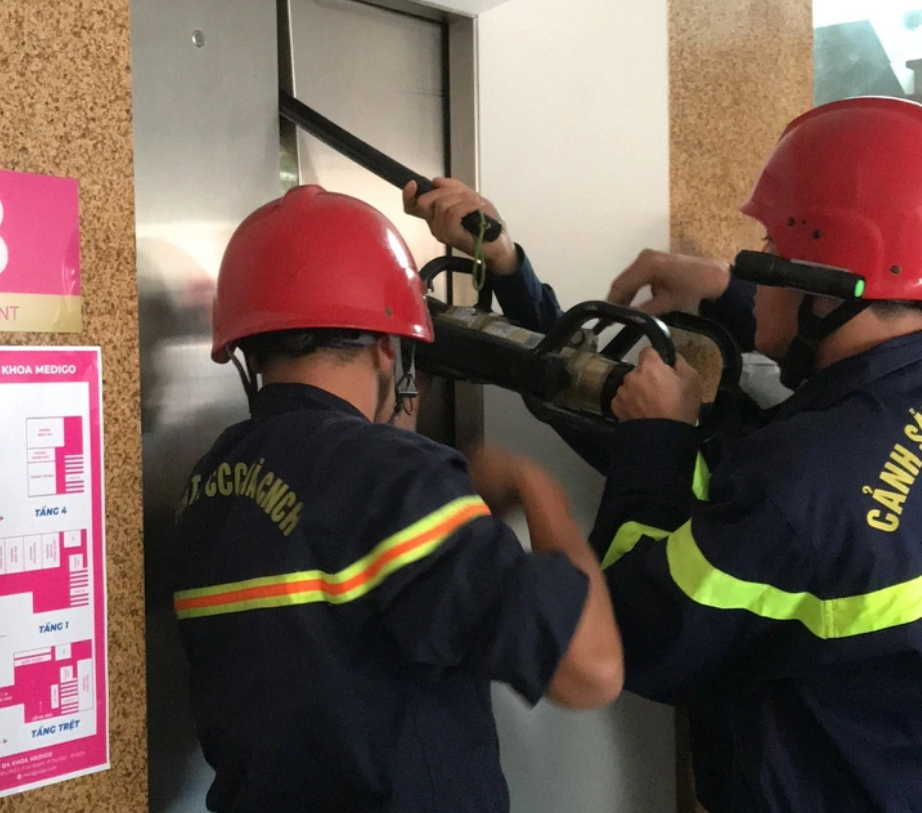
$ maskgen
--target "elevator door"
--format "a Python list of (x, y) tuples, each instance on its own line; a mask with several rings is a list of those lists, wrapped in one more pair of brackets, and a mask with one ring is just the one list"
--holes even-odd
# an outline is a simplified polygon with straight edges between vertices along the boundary
[[(446, 24), (348, 0), (288, 0), (293, 90), (298, 98), (344, 128), (428, 178), (446, 174), (448, 163), (446, 144), (448, 111), (446, 81), (447, 37)], [(396, 224), (419, 264), (444, 252), (422, 221), (403, 215), (399, 191), (302, 131), (298, 137), (298, 166), (301, 183), (317, 183), (329, 189), (355, 196), (380, 209)]]
[[(223, 250), (235, 226), (249, 212), (300, 180), (357, 196), (383, 210), (402, 230), (419, 264), (442, 252), (422, 222), (402, 214), (400, 192), (305, 135), (298, 136), (297, 170), (282, 183), (279, 159), (278, 89), (280, 76), (277, 7), (263, 0), (132, 0), (133, 98), (141, 346), (150, 812), (155, 813), (203, 813), (212, 774), (198, 750), (188, 699), (188, 677), (171, 605), (170, 548), (172, 518), (191, 466), (225, 426), (246, 416), (245, 398), (232, 368), (210, 362), (210, 301)], [(425, 19), (347, 0), (288, 0), (277, 5), (289, 23), (291, 64), (282, 63), (282, 76), (305, 102), (424, 175), (444, 174), (447, 164), (446, 21)], [(437, 406), (430, 435), (446, 437), (450, 411)]]
[[(280, 14), (288, 14), (280, 29), (287, 38), (279, 52), (283, 81), (299, 99), (340, 126), (419, 173), (430, 178), (449, 174), (448, 22), (424, 18), (350, 0), (288, 0), (280, 5)], [(424, 221), (404, 214), (399, 190), (301, 130), (293, 140), (283, 126), (283, 150), (290, 153), (282, 165), (295, 167), (299, 183), (312, 183), (362, 199), (382, 211), (404, 236), (418, 265), (445, 253), (444, 247), (432, 237)], [(456, 441), (457, 387), (443, 380), (428, 381), (419, 416), (418, 430), (431, 438), (453, 445)], [(434, 294), (443, 300), (447, 297), (448, 279), (437, 279)]]

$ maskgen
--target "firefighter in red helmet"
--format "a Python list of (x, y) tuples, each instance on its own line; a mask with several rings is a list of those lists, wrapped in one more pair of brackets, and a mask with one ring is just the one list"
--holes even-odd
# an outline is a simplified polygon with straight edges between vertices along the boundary
[[(779, 363), (790, 397), (769, 411), (747, 410), (712, 443), (702, 446), (694, 425), (701, 407), (697, 376), (687, 365), (668, 366), (647, 349), (611, 403), (620, 424), (605, 466), (608, 481), (590, 540), (601, 557), (623, 638), (627, 689), (650, 698), (689, 707), (698, 796), (710, 813), (913, 813), (922, 811), (922, 470), (922, 105), (897, 99), (855, 98), (822, 106), (793, 121), (782, 134), (742, 210), (766, 227), (766, 250), (734, 264), (647, 251), (611, 285), (610, 299), (628, 305), (645, 285), (653, 289), (648, 312), (698, 308), (732, 328), (746, 351), (755, 348)], [(493, 280), (497, 297), (528, 329), (546, 330), (558, 312), (551, 292), (539, 285), (520, 248), (515, 270)], [(437, 224), (444, 191), (439, 189), (407, 207)], [(459, 218), (469, 208), (452, 201)]]
[[(534, 463), (485, 448), (469, 467), (459, 453), (390, 424), (395, 411), (414, 397), (412, 346), (432, 339), (432, 327), (414, 261), (398, 232), (378, 211), (356, 199), (311, 186), (296, 188), (250, 215), (233, 234), (220, 268), (214, 310), (214, 360), (235, 360), (250, 396), (251, 418), (226, 430), (193, 470), (177, 521), (178, 583), (173, 602), (190, 662), (193, 708), (205, 757), (217, 772), (207, 798), (208, 810), (247, 813), (442, 811), (480, 813), (509, 810), (490, 702), (490, 680), (506, 681), (532, 704), (545, 696), (566, 707), (607, 705), (619, 692), (622, 680), (621, 644), (601, 570), (571, 517), (561, 488)], [(510, 528), (490, 513), (520, 503), (529, 522), (534, 553), (525, 553)]]

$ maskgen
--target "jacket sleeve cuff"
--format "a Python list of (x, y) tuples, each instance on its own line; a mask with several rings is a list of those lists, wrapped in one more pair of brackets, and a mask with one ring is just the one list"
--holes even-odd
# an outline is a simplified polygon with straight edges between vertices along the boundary
[(731, 277), (730, 283), (721, 297), (714, 301), (702, 301), (700, 308), (701, 315), (719, 323), (727, 329), (737, 341), (744, 352), (753, 351), (755, 336), (755, 319), (753, 313), (756, 284)]
[(699, 445), (697, 428), (682, 422), (664, 419), (643, 419), (622, 423), (619, 427), (608, 481), (614, 489), (628, 493), (674, 494), (680, 499), (685, 499), (691, 491)]
[(546, 333), (562, 313), (555, 294), (551, 287), (539, 281), (524, 250), (517, 243), (518, 266), (511, 275), (490, 275), (490, 285), (505, 316), (526, 329)]

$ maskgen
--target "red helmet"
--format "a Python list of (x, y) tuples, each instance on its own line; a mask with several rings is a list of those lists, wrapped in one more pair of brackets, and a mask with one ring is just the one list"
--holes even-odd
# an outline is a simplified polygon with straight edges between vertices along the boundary
[(763, 224), (776, 245), (781, 257), (843, 268), (866, 277), (865, 300), (922, 300), (922, 104), (889, 98), (863, 97), (834, 102), (819, 107), (795, 119), (785, 130), (769, 158), (748, 200), (740, 209)]
[(288, 329), (341, 328), (389, 334), (432, 342), (433, 328), (425, 301), (424, 288), (410, 252), (397, 230), (380, 212), (360, 200), (312, 185), (294, 188), (280, 198), (262, 206), (244, 220), (232, 236), (221, 263), (213, 311), (213, 359), (220, 363), (228, 362), (234, 343), (247, 336)]

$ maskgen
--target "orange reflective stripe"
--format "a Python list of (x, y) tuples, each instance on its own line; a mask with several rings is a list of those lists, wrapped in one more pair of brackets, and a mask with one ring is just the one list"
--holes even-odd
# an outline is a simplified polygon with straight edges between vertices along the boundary
[(174, 608), (179, 619), (246, 611), (255, 609), (321, 602), (336, 604), (349, 602), (364, 596), (391, 574), (431, 553), (464, 524), (478, 517), (489, 515), (490, 511), (479, 497), (466, 497), (454, 501), (380, 543), (367, 555), (339, 573), (329, 574), (316, 570), (282, 574), (204, 588), (180, 591), (174, 594)]

